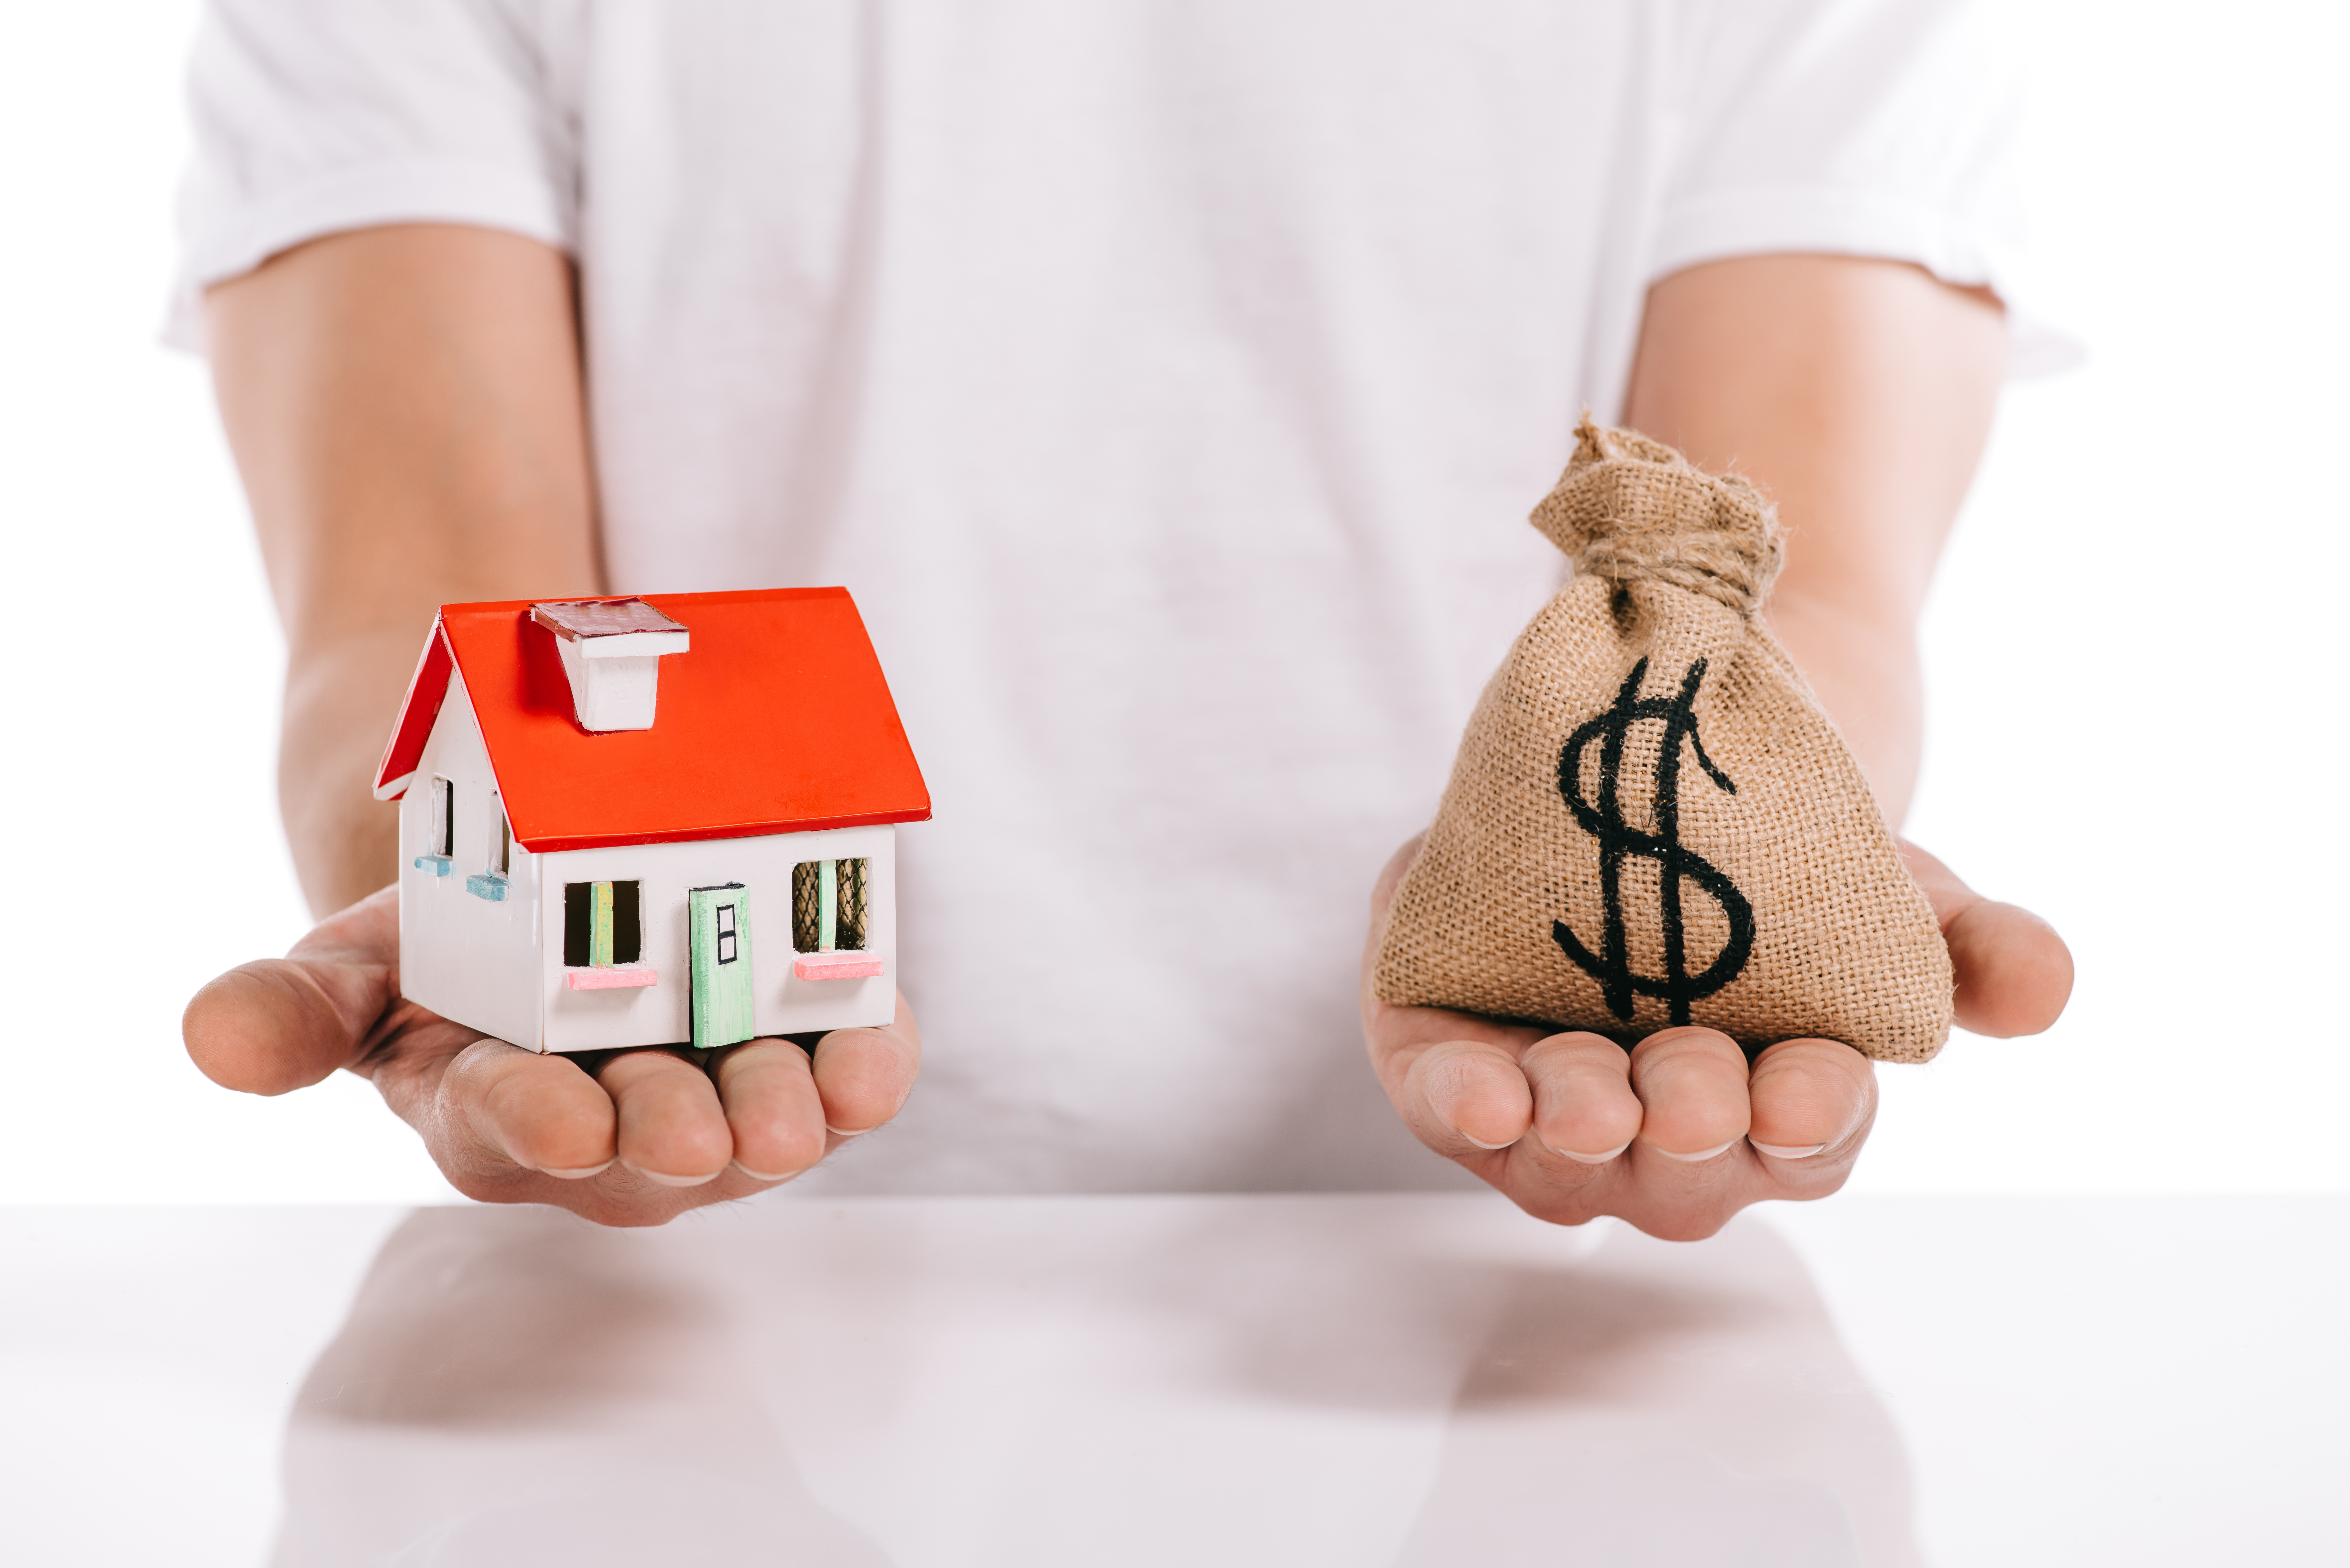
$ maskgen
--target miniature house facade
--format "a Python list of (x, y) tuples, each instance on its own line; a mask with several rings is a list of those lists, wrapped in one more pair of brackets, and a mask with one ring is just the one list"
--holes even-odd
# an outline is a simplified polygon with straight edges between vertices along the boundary
[(400, 803), (401, 994), (465, 1026), (536, 1051), (573, 1052), (673, 1044), (712, 1048), (761, 1036), (886, 1023), (895, 1013), (897, 823), (928, 819), (931, 801), (864, 628), (845, 589), (830, 588), (445, 606), (433, 627), (376, 781), (377, 796)]

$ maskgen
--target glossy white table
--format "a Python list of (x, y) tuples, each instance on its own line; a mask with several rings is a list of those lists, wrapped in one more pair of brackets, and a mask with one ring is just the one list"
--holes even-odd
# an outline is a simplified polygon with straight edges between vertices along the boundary
[(2350, 1199), (1844, 1199), (1744, 1220), (1710, 1243), (1669, 1246), (1620, 1228), (1551, 1231), (1482, 1196), (765, 1201), (639, 1233), (602, 1232), (543, 1210), (1, 1210), (2, 1561), (11, 1563), (944, 1565), (1513, 1564), (2334, 1564), (2350, 1562), (2342, 1407), (2350, 1378)]

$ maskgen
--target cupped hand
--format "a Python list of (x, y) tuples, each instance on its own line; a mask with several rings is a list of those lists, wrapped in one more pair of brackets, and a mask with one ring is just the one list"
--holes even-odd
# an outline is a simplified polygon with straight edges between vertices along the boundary
[[(1419, 846), (1413, 840), (1390, 861), (1378, 883), (1363, 975), (1363, 1020), (1372, 1062), (1397, 1111), (1423, 1143), (1479, 1176), (1536, 1217), (1568, 1225), (1611, 1214), (1664, 1240), (1697, 1240), (1713, 1233), (1742, 1208), (1761, 1199), (1823, 1198), (1844, 1184), (1871, 1128), (1878, 1097), (1871, 1063), (1846, 1044), (1820, 1038), (1783, 1041), (1749, 1058), (1727, 1034), (1700, 1027), (1670, 1028), (1648, 1036), (1628, 1051), (1596, 1033), (1559, 1033), (1440, 1009), (1388, 1005), (1371, 989), (1378, 943), (1398, 886)], [(1933, 907), (1953, 961), (1959, 1024), (1996, 1037), (2034, 1033), (2053, 1024), (2069, 997), (2074, 970), (2057, 932), (2025, 909), (1981, 898), (1933, 857), (1904, 843), (1903, 856)]]
[(342, 1067), (372, 1080), (391, 1109), (418, 1131), (442, 1171), (461, 1192), (483, 1201), (549, 1203), (609, 1225), (657, 1225), (690, 1209), (759, 1192), (800, 1174), (846, 1140), (890, 1120), (909, 1095), (920, 1063), (920, 1034), (901, 996), (889, 1026), (832, 1032), (810, 1054), (788, 1040), (759, 1039), (713, 1053), (662, 1048), (570, 1056), (527, 1052), (429, 1012), (399, 996), (397, 888), (387, 888), (320, 923), (284, 958), (244, 964), (203, 986), (184, 1012), (183, 1036), (192, 1058), (209, 1077), (230, 1088), (270, 1096), (315, 1084)]

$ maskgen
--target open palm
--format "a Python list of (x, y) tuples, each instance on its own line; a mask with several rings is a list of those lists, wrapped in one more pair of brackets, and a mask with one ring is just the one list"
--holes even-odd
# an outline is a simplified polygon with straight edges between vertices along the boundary
[(920, 1064), (920, 1034), (901, 996), (891, 1025), (826, 1034), (812, 1054), (788, 1040), (759, 1039), (712, 1054), (663, 1048), (569, 1056), (536, 1054), (484, 1035), (402, 1000), (398, 992), (398, 892), (388, 887), (321, 922), (284, 958), (244, 964), (206, 984), (186, 1009), (182, 1031), (192, 1058), (213, 1080), (234, 1089), (272, 1096), (316, 1083), (342, 1067), (371, 1079), (394, 1112), (416, 1129), (451, 1183), (477, 1200), (552, 1203), (608, 1225), (658, 1224), (691, 1208), (756, 1193), (801, 1173), (847, 1138), (889, 1121), (904, 1103)]
[[(1749, 1058), (1727, 1034), (1700, 1027), (1669, 1028), (1627, 1050), (1602, 1035), (1512, 1023), (1440, 1009), (1388, 1005), (1374, 995), (1371, 981), (1387, 910), (1419, 845), (1415, 839), (1390, 861), (1376, 887), (1361, 1002), (1371, 1061), (1399, 1113), (1421, 1141), (1483, 1179), (1534, 1216), (1567, 1225), (1614, 1214), (1662, 1239), (1690, 1240), (1712, 1234), (1745, 1205), (1766, 1199), (1813, 1199), (1835, 1191), (1847, 1178), (1872, 1126), (1878, 1097), (1871, 1062), (1844, 1044), (1817, 1038), (1782, 1041)], [(1981, 898), (1933, 857), (1904, 842), (1901, 852), (1933, 906), (1953, 963), (1959, 1023), (1975, 1033), (2004, 1037), (2036, 1033), (2053, 1024), (2069, 997), (2074, 968), (2058, 933), (2027, 910)]]

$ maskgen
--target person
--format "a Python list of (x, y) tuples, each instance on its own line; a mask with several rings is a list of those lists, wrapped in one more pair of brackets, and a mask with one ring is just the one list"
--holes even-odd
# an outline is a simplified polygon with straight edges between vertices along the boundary
[[(940, 7), (733, 0), (213, 0), (190, 69), (195, 130), (176, 332), (206, 352), (288, 640), (280, 796), (304, 888), (322, 921), (286, 959), (243, 965), (191, 1002), (187, 1047), (220, 1084), (275, 1095), (347, 1068), (370, 1077), (462, 1192), (636, 1225), (799, 1179), (834, 1192), (1399, 1189), (1483, 1179), (1547, 1220), (1617, 1214), (1659, 1237), (1705, 1236), (1748, 1202), (1833, 1192), (1853, 1168), (1877, 1106), (1870, 1064), (1835, 1041), (1782, 1041), (1754, 1055), (1698, 1027), (1617, 1043), (1364, 1000), (1363, 893), (1390, 894), (1480, 684), (1561, 571), (1523, 518), (1557, 474), (1584, 405), (1762, 484), (1792, 532), (1771, 618), (1898, 824), (1919, 766), (1918, 611), (2008, 375), (2053, 351), (2018, 300), (2004, 170), (2014, 109), (1983, 24), (1965, 0), (1573, 0), (1531, 7), (1150, 0)], [(399, 999), (393, 816), (367, 782), (435, 607), (442, 602), (829, 582), (852, 587), (940, 804), (901, 843), (903, 994), (893, 1026), (732, 1048), (540, 1057), (435, 1018)], [(1995, 1035), (2045, 1028), (2070, 989), (2070, 958), (2052, 929), (1911, 850), (1952, 952), (1962, 1024)]]

